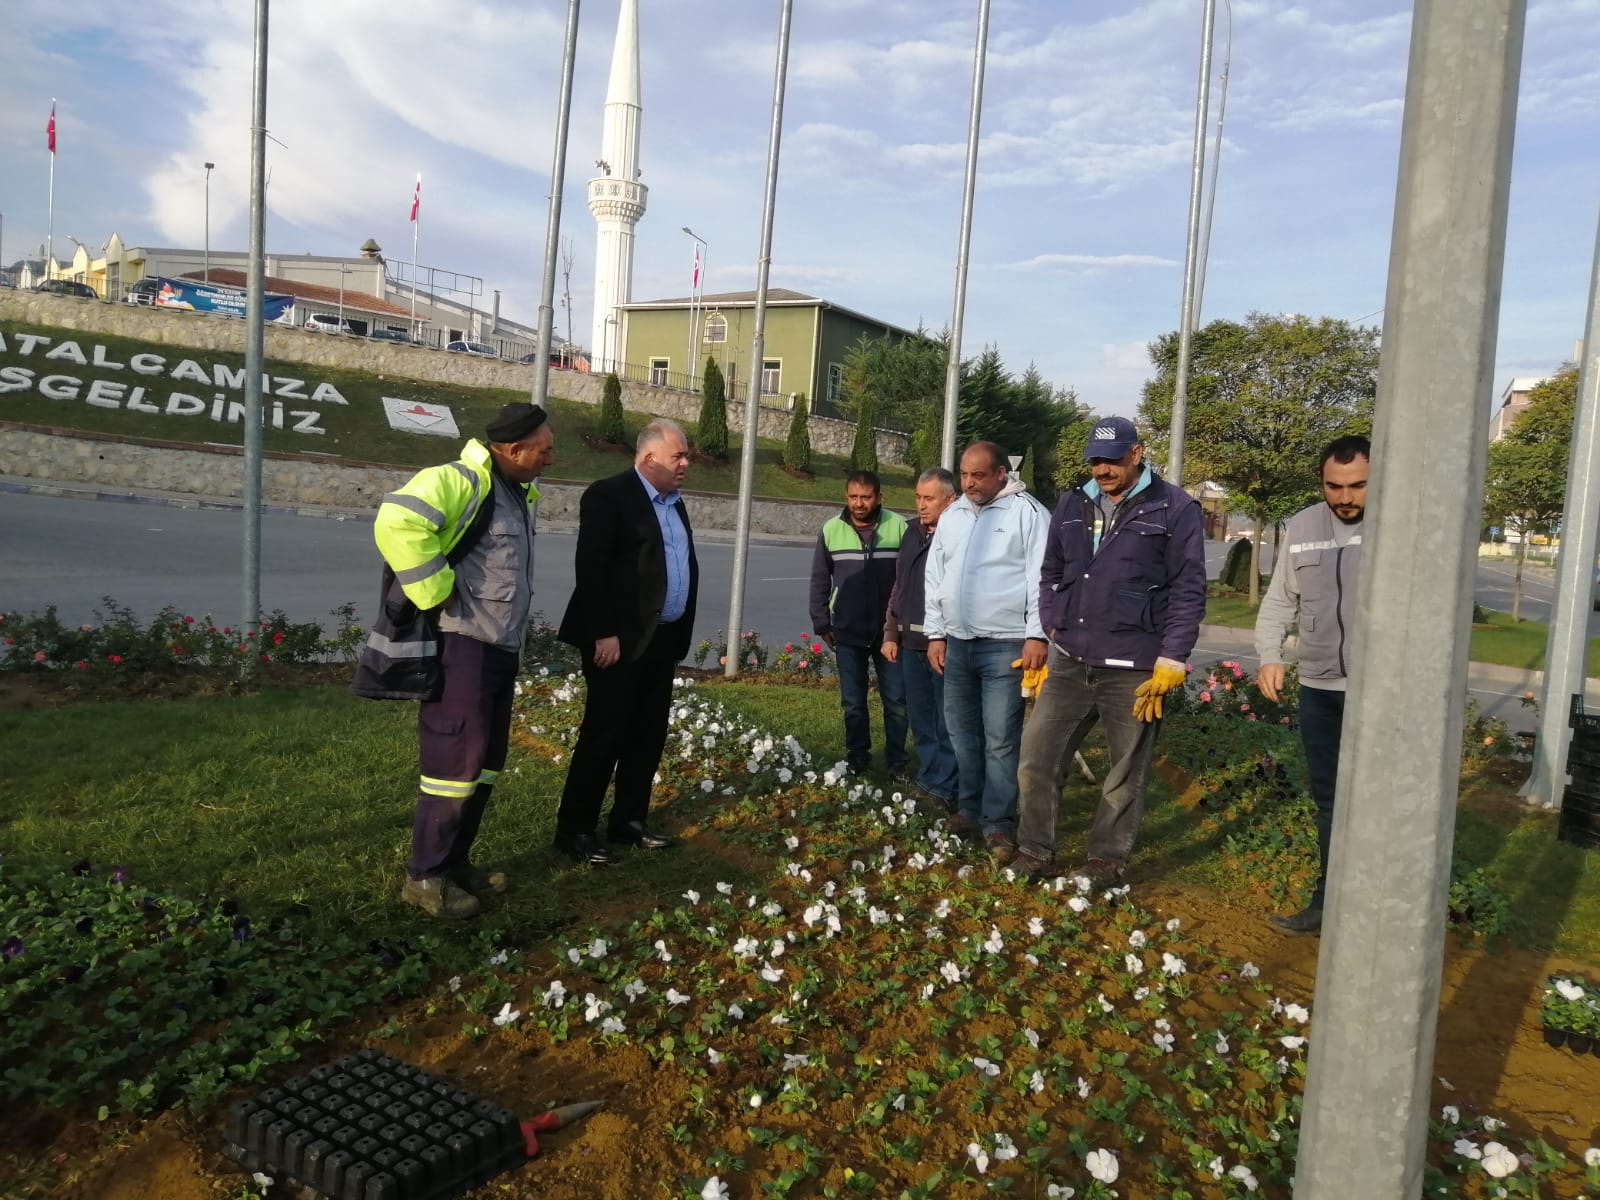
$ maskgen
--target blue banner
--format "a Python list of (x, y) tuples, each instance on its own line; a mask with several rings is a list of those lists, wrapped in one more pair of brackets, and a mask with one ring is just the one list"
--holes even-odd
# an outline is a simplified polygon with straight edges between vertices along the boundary
[[(160, 289), (155, 298), (156, 306), (182, 309), (192, 311), (217, 313), (243, 319), (247, 312), (247, 293), (245, 289), (194, 281), (159, 277)], [(293, 304), (294, 297), (269, 293), (264, 296), (264, 321), (279, 320)]]

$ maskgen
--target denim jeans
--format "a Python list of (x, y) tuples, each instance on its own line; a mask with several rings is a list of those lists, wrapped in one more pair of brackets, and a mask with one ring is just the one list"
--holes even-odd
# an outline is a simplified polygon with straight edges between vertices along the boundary
[(1319, 872), (1316, 886), (1308, 908), (1322, 909), (1325, 898), (1335, 794), (1345, 696), (1345, 691), (1305, 686), (1303, 682), (1300, 689), (1299, 716), (1301, 736), (1310, 776), (1310, 786), (1315, 807), (1315, 821), (1319, 850)]
[(892, 773), (908, 768), (906, 695), (900, 666), (884, 658), (878, 648), (838, 644), (834, 647), (839, 674), (841, 703), (844, 716), (846, 759), (852, 766), (865, 768), (871, 760), (871, 731), (868, 705), (867, 672), (869, 660), (873, 665), (883, 710), (886, 767)]
[(1021, 671), (1010, 665), (1022, 655), (1023, 638), (948, 639), (946, 644), (944, 679), (946, 721), (957, 764), (959, 812), (979, 825), (984, 834), (1015, 834), (1018, 787), (1017, 772), (1024, 703), (1020, 692)]
[(1110, 751), (1110, 761), (1087, 844), (1087, 857), (1123, 864), (1131, 852), (1142, 822), (1147, 779), (1161, 722), (1142, 722), (1133, 715), (1135, 690), (1151, 676), (1140, 670), (1090, 667), (1074, 660), (1052, 645), (1049, 651), (1049, 671), (1023, 735), (1020, 767), (1021, 819), (1018, 841), (1020, 849), (1047, 860), (1055, 856), (1057, 815), (1064, 767), (1096, 722), (1104, 724)]
[(945, 677), (932, 669), (928, 664), (926, 652), (901, 646), (899, 657), (909, 720), (919, 765), (918, 784), (922, 790), (952, 806), (955, 802), (957, 793), (957, 764), (944, 713)]

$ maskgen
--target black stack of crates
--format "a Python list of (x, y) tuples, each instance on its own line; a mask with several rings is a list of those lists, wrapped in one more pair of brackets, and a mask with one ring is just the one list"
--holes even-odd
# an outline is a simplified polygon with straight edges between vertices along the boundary
[(369, 1048), (264, 1091), (230, 1110), (223, 1150), (250, 1171), (262, 1171), (335, 1200), (447, 1200), (480, 1185), (501, 1172), (527, 1160), (519, 1119), (511, 1111), (469, 1094), (437, 1076)]
[(1600, 713), (1586, 714), (1582, 695), (1573, 695), (1569, 721), (1573, 731), (1567, 761), (1567, 770), (1571, 780), (1564, 790), (1558, 828), (1558, 840), (1589, 848), (1600, 847)]

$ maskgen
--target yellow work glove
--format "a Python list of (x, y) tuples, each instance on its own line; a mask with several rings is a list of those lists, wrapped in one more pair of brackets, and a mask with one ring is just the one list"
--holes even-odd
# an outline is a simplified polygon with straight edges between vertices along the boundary
[(1132, 711), (1138, 720), (1148, 722), (1161, 719), (1163, 713), (1162, 698), (1166, 693), (1183, 684), (1187, 675), (1187, 667), (1183, 664), (1164, 658), (1158, 658), (1150, 679), (1138, 686)]
[[(1023, 670), (1021, 685), (1021, 693), (1024, 698), (1031, 698), (1037, 696), (1042, 685), (1048, 675), (1048, 667), (1047, 663), (1036, 668)], [(1011, 664), (1013, 669), (1022, 668), (1023, 660), (1019, 658)]]

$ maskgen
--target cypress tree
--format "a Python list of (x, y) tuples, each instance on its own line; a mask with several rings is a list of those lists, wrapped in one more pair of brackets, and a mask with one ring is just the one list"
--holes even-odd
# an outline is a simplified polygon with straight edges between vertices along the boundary
[(795, 396), (789, 429), (783, 452), (782, 463), (793, 471), (810, 471), (811, 449), (808, 424), (808, 407), (805, 395), (801, 393)]
[(702, 383), (702, 402), (696, 434), (696, 446), (703, 454), (720, 459), (726, 458), (729, 448), (725, 387), (723, 376), (713, 357), (708, 355)]
[(598, 435), (605, 442), (625, 445), (627, 438), (622, 401), (621, 383), (614, 371), (605, 380), (599, 414)]

